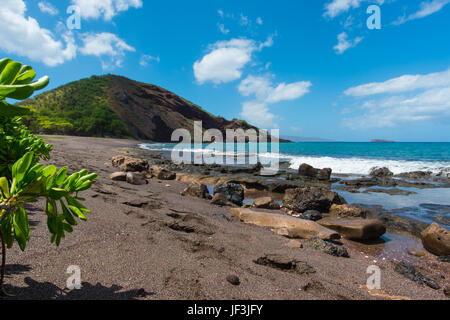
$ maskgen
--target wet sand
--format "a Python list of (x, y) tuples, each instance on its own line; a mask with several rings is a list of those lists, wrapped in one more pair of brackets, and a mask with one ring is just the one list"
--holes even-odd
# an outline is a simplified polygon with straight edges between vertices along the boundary
[[(447, 299), (442, 290), (435, 290), (415, 283), (394, 271), (395, 260), (379, 258), (379, 247), (364, 245), (346, 240), (342, 241), (349, 251), (350, 259), (334, 257), (306, 247), (300, 249), (287, 246), (289, 240), (266, 229), (242, 223), (231, 215), (228, 208), (217, 207), (202, 199), (181, 196), (180, 192), (189, 184), (184, 182), (150, 180), (148, 185), (137, 186), (109, 180), (108, 175), (117, 170), (111, 166), (111, 158), (126, 148), (136, 145), (136, 141), (71, 137), (45, 138), (56, 147), (48, 164), (67, 165), (76, 170), (83, 168), (99, 173), (100, 177), (92, 189), (82, 195), (87, 199), (86, 206), (92, 210), (87, 222), (80, 222), (72, 234), (67, 235), (58, 248), (51, 244), (42, 203), (34, 205), (30, 219), (32, 226), (30, 244), (23, 254), (16, 245), (8, 251), (6, 289), (18, 299), (256, 299), (390, 299), (401, 297), (409, 299)], [(277, 254), (288, 260), (295, 260), (308, 267), (309, 272), (300, 273), (256, 264), (255, 260), (269, 254)], [(444, 289), (449, 283), (450, 274), (448, 266), (429, 256), (434, 262), (425, 266), (415, 265), (421, 272), (437, 281)], [(67, 268), (72, 265), (81, 267), (82, 289), (69, 292), (66, 288)], [(381, 270), (381, 291), (370, 291), (365, 287), (368, 276), (366, 272), (369, 265), (378, 265)], [(242, 283), (234, 287), (225, 279), (229, 274), (237, 275)], [(294, 240), (302, 243), (306, 240)]]

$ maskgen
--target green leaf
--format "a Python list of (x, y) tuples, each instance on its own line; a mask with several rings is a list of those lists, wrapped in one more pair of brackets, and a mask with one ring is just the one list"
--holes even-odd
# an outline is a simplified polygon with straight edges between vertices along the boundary
[(9, 94), (15, 91), (16, 89), (15, 87), (11, 86), (0, 86), (0, 97), (5, 97)]
[(37, 81), (30, 84), (30, 86), (32, 86), (35, 91), (36, 91), (40, 90), (44, 88), (48, 85), (50, 80), (48, 76), (44, 76)]
[(42, 175), (47, 177), (52, 176), (56, 173), (56, 167), (52, 165), (50, 166), (49, 166), (42, 170)]
[(60, 202), (65, 219), (69, 224), (73, 226), (77, 225), (77, 223), (76, 221), (70, 212), (65, 205), (62, 200)]
[(5, 243), (6, 243), (8, 248), (11, 248), (13, 245), (14, 239), (12, 236), (13, 231), (12, 228), (13, 228), (12, 223), (12, 216), (10, 216), (6, 218), (1, 226), (3, 234), (5, 239)]
[(19, 207), (16, 212), (15, 212), (13, 221), (14, 225), (14, 231), (15, 237), (18, 243), (21, 250), (24, 251), (26, 247), (26, 245), (30, 237), (30, 228), (28, 218), (25, 210), (23, 207)]
[(10, 196), (9, 184), (8, 180), (4, 177), (1, 177), (0, 180), (0, 188), (3, 193), (4, 197), (8, 199)]
[(62, 168), (58, 171), (58, 172), (56, 176), (55, 183), (55, 184), (59, 186), (63, 184), (67, 177), (68, 167), (66, 166)]
[(22, 64), (18, 62), (9, 62), (4, 69), (0, 77), (0, 85), (9, 85), (13, 83), (22, 67)]
[(27, 114), (31, 111), (28, 108), (11, 105), (7, 103), (4, 101), (0, 101), (0, 116), (7, 117), (13, 117), (22, 116)]
[(27, 84), (34, 80), (36, 73), (30, 66), (23, 66), (20, 71), (19, 74), (19, 75), (14, 83), (14, 84), (18, 85), (23, 84)]
[(28, 171), (31, 165), (34, 158), (34, 153), (32, 152), (28, 152), (20, 159), (13, 165), (12, 172), (14, 179), (15, 179), (17, 184), (21, 184), (20, 183), (23, 179)]
[(0, 73), (3, 72), (4, 68), (6, 67), (8, 63), (12, 62), (12, 60), (8, 58), (3, 58), (5, 59), (1, 59), (0, 62)]
[(31, 96), (34, 93), (35, 89), (30, 85), (16, 85), (18, 86), (13, 86), (15, 90), (5, 96), (8, 98), (19, 100), (24, 100)]

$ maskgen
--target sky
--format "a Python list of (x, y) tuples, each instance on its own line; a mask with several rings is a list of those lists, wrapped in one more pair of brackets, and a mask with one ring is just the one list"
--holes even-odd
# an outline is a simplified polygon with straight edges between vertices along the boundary
[(39, 75), (50, 75), (49, 89), (93, 75), (116, 74), (163, 87), (202, 107), (209, 112), (229, 119), (238, 118), (265, 129), (279, 128), (282, 136), (316, 137), (338, 141), (367, 141), (373, 139), (390, 139), (398, 141), (450, 141), (450, 0), (279, 0), (275, 1), (237, 0), (150, 1), (145, 0), (0, 0), (0, 57), (8, 57), (32, 66)]

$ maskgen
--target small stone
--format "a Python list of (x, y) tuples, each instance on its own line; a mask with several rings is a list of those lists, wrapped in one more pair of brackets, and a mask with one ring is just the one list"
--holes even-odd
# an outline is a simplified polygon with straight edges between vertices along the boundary
[(140, 297), (146, 297), (147, 293), (146, 293), (145, 289), (142, 288), (137, 291), (137, 296)]
[(448, 263), (450, 263), (450, 256), (439, 256), (438, 259), (438, 261)]
[(407, 251), (410, 255), (418, 257), (422, 257), (426, 254), (424, 250), (418, 247), (409, 247), (407, 250)]
[(300, 215), (301, 218), (306, 220), (317, 221), (321, 219), (322, 219), (322, 215), (319, 211), (315, 210), (308, 210)]
[(448, 286), (445, 288), (444, 289), (443, 291), (444, 293), (447, 297), (450, 297), (450, 286)]
[(303, 248), (303, 244), (300, 242), (296, 240), (291, 240), (286, 243), (286, 245), (287, 247), (292, 248), (299, 248), (299, 249)]
[(226, 278), (227, 281), (231, 284), (235, 286), (241, 285), (240, 284), (240, 280), (238, 276), (234, 275), (228, 275)]
[(343, 245), (339, 245), (335, 244), (330, 241), (326, 241), (321, 239), (317, 237), (313, 238), (312, 238), (307, 241), (307, 245), (310, 247), (328, 254), (338, 257), (350, 258), (350, 257), (347, 250)]
[(126, 181), (127, 173), (125, 172), (115, 172), (110, 175), (109, 178), (114, 181)]

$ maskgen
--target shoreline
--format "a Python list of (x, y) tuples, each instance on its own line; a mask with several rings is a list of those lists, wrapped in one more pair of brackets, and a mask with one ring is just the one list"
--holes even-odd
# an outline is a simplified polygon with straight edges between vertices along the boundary
[[(350, 259), (334, 257), (308, 247), (305, 240), (296, 239), (292, 241), (267, 229), (242, 223), (231, 214), (229, 208), (212, 205), (208, 200), (179, 195), (188, 185), (189, 172), (175, 181), (148, 180), (149, 184), (137, 186), (109, 180), (108, 176), (116, 170), (111, 164), (111, 157), (121, 154), (140, 157), (142, 152), (134, 148), (137, 141), (112, 139), (69, 137), (57, 138), (45, 138), (56, 147), (48, 164), (62, 165), (69, 162), (74, 170), (86, 168), (101, 175), (99, 181), (84, 196), (93, 213), (88, 215), (88, 221), (79, 225), (62, 243), (59, 249), (49, 244), (41, 203), (36, 205), (33, 216), (30, 246), (24, 254), (15, 247), (9, 251), (6, 289), (20, 299), (275, 299), (299, 300), (308, 299), (395, 299), (401, 297), (408, 299), (447, 299), (442, 290), (435, 290), (415, 283), (394, 271), (395, 260), (379, 258), (379, 251), (383, 249), (383, 244), (368, 245), (341, 239), (350, 254)], [(414, 264), (422, 273), (439, 282), (442, 288), (448, 287), (448, 267), (433, 256), (427, 255)], [(287, 261), (300, 261), (315, 271), (301, 274), (254, 263), (260, 258), (275, 254)], [(59, 293), (58, 289), (64, 288), (68, 276), (65, 272), (69, 265), (80, 265), (82, 272), (83, 289), (72, 293)], [(379, 293), (364, 288), (367, 278), (366, 268), (373, 263), (382, 269), (382, 289)], [(239, 286), (233, 286), (225, 280), (229, 274), (236, 274), (242, 282)], [(305, 183), (287, 180), (288, 184)], [(292, 246), (302, 244), (301, 250)], [(371, 249), (363, 252), (362, 247)]]

